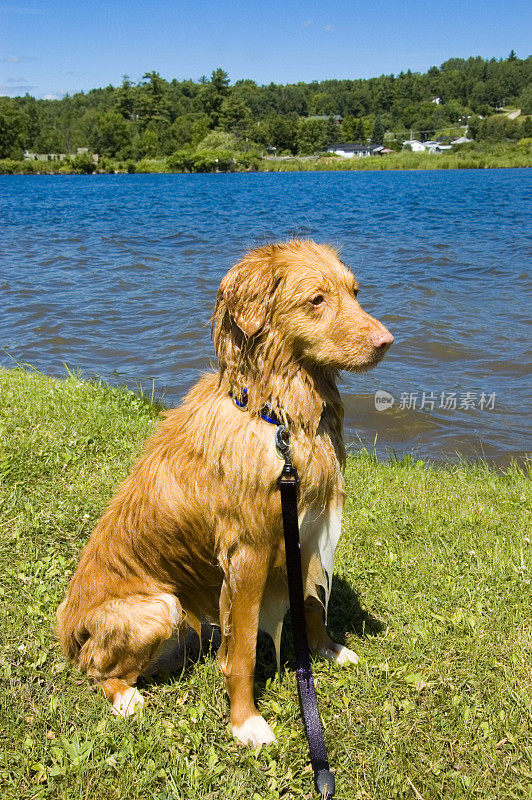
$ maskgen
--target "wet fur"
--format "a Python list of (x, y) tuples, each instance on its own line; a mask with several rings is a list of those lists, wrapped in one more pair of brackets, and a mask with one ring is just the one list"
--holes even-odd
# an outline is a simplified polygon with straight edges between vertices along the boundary
[[(293, 457), (301, 478), (299, 501), (302, 526), (302, 551), (310, 644), (324, 654), (340, 653), (324, 628), (319, 586), (328, 591), (331, 577), (318, 541), (334, 552), (337, 534), (323, 538), (328, 520), (337, 517), (338, 530), (344, 493), (341, 471), (345, 458), (342, 436), (343, 410), (336, 382), (338, 369), (366, 370), (379, 361), (388, 345), (374, 343), (389, 332), (361, 309), (354, 296), (355, 280), (333, 249), (307, 240), (256, 248), (228, 272), (221, 284), (212, 321), (219, 371), (204, 376), (191, 390), (180, 407), (167, 412), (157, 431), (146, 443), (142, 457), (110, 503), (85, 547), (67, 595), (58, 610), (58, 632), (66, 656), (100, 684), (118, 713), (130, 713), (139, 697), (128, 689), (149, 666), (168, 638), (188, 626), (198, 631), (203, 620), (220, 625), (222, 637), (219, 659), (230, 699), (233, 734), (254, 745), (273, 740), (273, 735), (252, 702), (257, 630), (260, 624), (278, 640), (287, 601), (285, 559), (279, 494), (276, 482), (282, 463), (276, 454), (272, 426), (259, 417), (267, 400), (277, 414), (286, 413), (290, 423)], [(249, 396), (248, 411), (238, 410), (228, 393), (240, 393), (245, 386)]]

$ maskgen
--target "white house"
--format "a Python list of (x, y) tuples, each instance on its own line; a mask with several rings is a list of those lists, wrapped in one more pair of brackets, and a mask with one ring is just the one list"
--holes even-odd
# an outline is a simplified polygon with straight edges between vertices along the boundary
[(427, 141), (425, 143), (426, 147), (426, 151), (430, 153), (440, 153), (452, 149), (452, 146), (449, 144), (443, 144), (437, 141)]
[(54, 161), (56, 160), (61, 161), (66, 158), (67, 158), (67, 154), (49, 153), (51, 154), (33, 153), (25, 150), (23, 156), (24, 160), (49, 161)]
[(451, 150), (453, 147), (449, 144), (443, 144), (437, 141), (428, 141), (422, 142), (418, 140), (407, 140), (403, 142), (403, 147), (408, 148), (408, 147), (414, 152), (437, 153), (435, 154), (441, 153), (447, 150)]
[(472, 142), (473, 140), (466, 137), (467, 136), (462, 136), (450, 142), (453, 145), (458, 145)]
[(427, 148), (426, 145), (427, 143), (414, 139), (410, 140), (403, 141), (403, 147), (408, 147), (414, 152), (426, 152)]
[(383, 148), (382, 146), (357, 144), (345, 144), (339, 143), (330, 145), (327, 148), (327, 152), (335, 154), (346, 158), (361, 157), (367, 157), (373, 155), (378, 155)]

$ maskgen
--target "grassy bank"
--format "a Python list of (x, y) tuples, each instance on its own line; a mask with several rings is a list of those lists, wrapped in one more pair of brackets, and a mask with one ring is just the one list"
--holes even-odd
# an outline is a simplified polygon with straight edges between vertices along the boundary
[(517, 145), (493, 145), (479, 147), (475, 149), (462, 148), (437, 154), (418, 153), (403, 151), (383, 156), (372, 156), (364, 158), (323, 157), (310, 160), (293, 159), (287, 160), (264, 161), (259, 169), (273, 171), (358, 170), (422, 170), (455, 169), (509, 168), (532, 166), (532, 148), (528, 145), (524, 147)]
[(372, 156), (365, 158), (348, 158), (326, 155), (311, 157), (263, 158), (255, 154), (249, 155), (224, 151), (213, 151), (198, 158), (188, 154), (188, 158), (173, 156), (166, 158), (145, 158), (140, 161), (123, 162), (105, 158), (96, 163), (89, 157), (79, 157), (66, 161), (16, 161), (8, 159), (0, 160), (0, 175), (17, 174), (59, 174), (128, 173), (233, 172), (254, 172), (383, 170), (416, 170), (532, 167), (532, 138), (516, 144), (480, 144), (463, 146), (440, 154), (417, 153), (402, 151), (383, 156)]
[[(517, 468), (498, 474), (482, 465), (431, 469), (410, 460), (379, 465), (368, 453), (351, 459), (347, 471), (348, 498), (330, 612), (331, 631), (360, 653), (359, 667), (339, 669), (317, 661), (315, 675), (330, 756), (336, 770), (338, 799), (531, 798), (531, 566), (529, 481)], [(71, 379), (61, 381), (18, 370), (0, 370), (0, 556), (3, 567), (0, 631), (0, 783), (4, 798), (85, 798), (92, 800), (195, 798), (272, 800), (314, 797), (307, 751), (298, 710), (293, 666), (275, 679), (272, 648), (262, 641), (257, 687), (259, 706), (277, 734), (278, 744), (255, 753), (237, 745), (228, 734), (228, 709), (219, 672), (212, 655), (143, 689), (147, 704), (141, 716), (128, 720), (112, 719), (104, 702), (64, 661), (53, 636), (54, 614), (83, 545), (117, 482), (124, 477), (159, 414), (155, 407), (132, 393)], [(290, 663), (291, 649), (287, 637), (283, 655)]]

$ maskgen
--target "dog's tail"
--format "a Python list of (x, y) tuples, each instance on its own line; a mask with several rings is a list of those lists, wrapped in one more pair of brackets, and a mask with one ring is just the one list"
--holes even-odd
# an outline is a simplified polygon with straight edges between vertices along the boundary
[(56, 630), (56, 634), (59, 640), (63, 651), (68, 660), (73, 663), (78, 663), (81, 649), (89, 637), (89, 632), (84, 624), (81, 624), (80, 615), (73, 612), (68, 595), (59, 606), (56, 613), (57, 621)]

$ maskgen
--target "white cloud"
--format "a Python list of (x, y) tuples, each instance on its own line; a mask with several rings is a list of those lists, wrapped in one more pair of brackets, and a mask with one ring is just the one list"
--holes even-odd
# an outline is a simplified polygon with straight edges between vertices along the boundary
[(0, 86), (0, 92), (5, 95), (21, 96), (27, 93), (32, 93), (37, 87), (34, 85), (30, 85), (25, 77), (17, 76), (4, 78), (4, 84)]
[(30, 93), (37, 88), (36, 86), (21, 84), (14, 86), (5, 86), (0, 85), (0, 94), (7, 95), (11, 95), (18, 96)]
[(335, 29), (334, 25), (330, 24), (327, 25), (322, 29), (327, 32), (335, 30)]
[(309, 27), (313, 25), (314, 24), (313, 20), (309, 20), (301, 23), (300, 23), (302, 27)]

